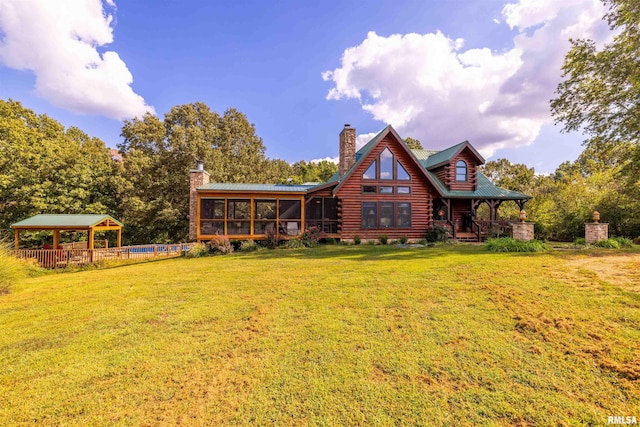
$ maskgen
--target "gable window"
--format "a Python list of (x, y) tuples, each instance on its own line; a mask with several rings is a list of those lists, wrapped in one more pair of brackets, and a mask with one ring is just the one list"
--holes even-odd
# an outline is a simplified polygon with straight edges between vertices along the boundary
[(380, 186), (379, 189), (380, 194), (393, 194), (394, 187), (392, 186)]
[(376, 179), (376, 168), (377, 162), (375, 159), (363, 174), (363, 179)]
[(387, 146), (380, 155), (380, 179), (385, 180), (390, 180), (394, 178), (393, 173), (393, 168), (394, 164), (393, 159), (393, 155)]
[(397, 189), (397, 193), (400, 194), (410, 194), (411, 190), (412, 189), (408, 186), (398, 186)]
[(467, 181), (468, 177), (467, 163), (462, 160), (459, 160), (456, 164), (456, 181)]
[(397, 161), (397, 180), (410, 180), (410, 177), (408, 172), (407, 171), (399, 161)]

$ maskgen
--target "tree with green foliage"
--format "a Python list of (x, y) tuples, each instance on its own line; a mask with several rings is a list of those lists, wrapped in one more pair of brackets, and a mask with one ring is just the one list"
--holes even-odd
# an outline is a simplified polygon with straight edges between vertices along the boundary
[(583, 176), (594, 178), (603, 174), (607, 167), (606, 175), (614, 174), (611, 178), (607, 196), (608, 204), (598, 208), (604, 210), (610, 205), (613, 209), (608, 213), (609, 219), (616, 218), (615, 224), (626, 227), (625, 233), (640, 233), (636, 217), (640, 207), (640, 95), (640, 9), (638, 0), (602, 0), (609, 9), (605, 17), (612, 31), (616, 33), (612, 41), (599, 49), (593, 40), (571, 40), (572, 47), (566, 56), (563, 71), (564, 81), (559, 84), (556, 92), (558, 96), (551, 101), (552, 113), (557, 123), (563, 123), (565, 132), (582, 131), (587, 135), (586, 148), (577, 165)]
[(10, 224), (39, 213), (77, 214), (82, 213), (105, 213), (118, 217), (119, 193), (124, 183), (122, 176), (122, 165), (118, 162), (111, 160), (109, 151), (101, 140), (91, 137), (74, 127), (65, 129), (61, 124), (45, 115), (39, 115), (14, 100), (0, 100), (0, 230), (7, 230)]
[(617, 32), (612, 41), (599, 50), (593, 40), (583, 39), (571, 40), (572, 47), (566, 56), (563, 68), (563, 80), (559, 85), (556, 92), (558, 97), (551, 101), (551, 109), (556, 122), (563, 123), (565, 132), (581, 130), (587, 134), (591, 142), (602, 144), (617, 142), (640, 142), (640, 54), (640, 3), (636, 0), (602, 0), (610, 8), (605, 17), (612, 31)]
[(280, 182), (292, 171), (284, 161), (267, 159), (262, 139), (256, 135), (254, 125), (249, 122), (244, 114), (234, 109), (229, 109), (222, 115), (212, 111), (204, 102), (174, 106), (162, 119), (150, 114), (125, 122), (122, 131), (123, 141), (118, 147), (124, 158), (125, 176), (129, 182), (124, 192), (123, 209), (128, 241), (137, 243), (160, 242), (173, 242), (187, 239), (188, 233), (189, 170), (194, 168), (198, 160), (203, 160), (212, 182)]
[(411, 149), (418, 149), (422, 150), (423, 148), (421, 142), (417, 139), (410, 137), (408, 137), (404, 139), (405, 144)]
[(338, 171), (338, 166), (336, 163), (326, 160), (322, 160), (318, 162), (311, 162), (301, 161), (297, 162), (292, 165), (292, 183), (298, 183), (313, 182), (318, 183), (327, 181)]

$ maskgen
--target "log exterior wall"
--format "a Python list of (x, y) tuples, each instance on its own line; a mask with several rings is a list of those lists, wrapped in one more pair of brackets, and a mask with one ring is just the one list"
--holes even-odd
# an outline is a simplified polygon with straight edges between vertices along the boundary
[[(465, 148), (448, 163), (432, 170), (431, 170), (438, 178), (449, 190), (460, 191), (473, 191), (476, 189), (477, 181), (477, 157), (467, 148)], [(467, 181), (456, 181), (456, 163), (460, 160), (466, 161), (467, 167)]]
[[(339, 199), (339, 217), (341, 224), (341, 238), (348, 239), (353, 239), (356, 235), (363, 239), (376, 239), (385, 234), (391, 239), (395, 239), (405, 236), (411, 239), (419, 239), (424, 238), (427, 228), (433, 226), (433, 205), (432, 194), (434, 190), (412, 158), (400, 145), (393, 135), (389, 134), (371, 150), (335, 194)], [(362, 202), (384, 202), (411, 202), (411, 228), (362, 228)], [(371, 164), (387, 146), (394, 156), (394, 161), (398, 159), (410, 175), (410, 180), (363, 180), (362, 175)], [(377, 194), (363, 193), (362, 186), (393, 186), (395, 190), (399, 186), (411, 186), (411, 194), (405, 194)]]

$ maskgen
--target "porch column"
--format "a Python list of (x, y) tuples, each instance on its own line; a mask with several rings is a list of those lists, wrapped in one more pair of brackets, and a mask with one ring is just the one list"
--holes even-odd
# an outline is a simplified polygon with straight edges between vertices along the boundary
[(123, 229), (119, 228), (117, 230), (117, 247), (121, 247), (121, 242), (122, 230)]
[(19, 250), (20, 232), (20, 230), (19, 229), (15, 229), (14, 232), (15, 237), (14, 240), (14, 247), (16, 251)]
[(88, 249), (94, 249), (94, 232), (93, 228), (90, 228), (88, 231)]

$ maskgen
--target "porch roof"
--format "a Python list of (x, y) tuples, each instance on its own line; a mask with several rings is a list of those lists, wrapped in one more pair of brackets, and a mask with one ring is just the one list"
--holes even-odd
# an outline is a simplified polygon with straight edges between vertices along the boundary
[(16, 229), (87, 229), (99, 226), (102, 228), (107, 227), (120, 228), (124, 225), (109, 215), (99, 214), (39, 214), (15, 223), (9, 227)]
[(519, 192), (518, 192), (505, 189), (495, 186), (484, 174), (478, 171), (477, 174), (477, 189), (474, 191), (454, 191), (447, 189), (441, 181), (437, 179), (432, 172), (427, 172), (434, 176), (434, 180), (437, 184), (442, 192), (444, 198), (465, 198), (486, 199), (509, 200), (528, 200), (533, 197)]
[(271, 192), (306, 193), (309, 189), (318, 185), (317, 183), (309, 184), (253, 184), (231, 183), (210, 183), (198, 187), (198, 190), (227, 191), (248, 192)]

